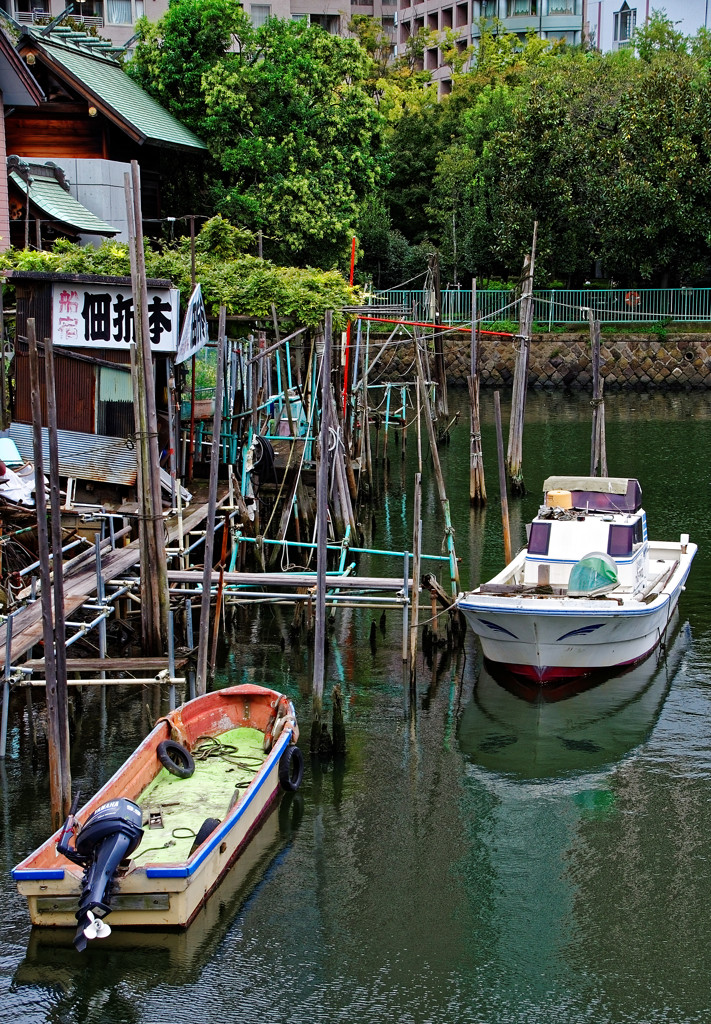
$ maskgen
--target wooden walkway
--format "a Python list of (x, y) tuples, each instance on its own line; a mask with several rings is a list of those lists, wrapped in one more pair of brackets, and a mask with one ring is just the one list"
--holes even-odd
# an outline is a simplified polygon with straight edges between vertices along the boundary
[[(42, 602), (38, 600), (23, 607), (13, 615), (13, 630), (10, 663), (16, 662), (43, 639)], [(89, 552), (89, 566), (64, 581), (64, 610), (67, 618), (96, 592), (96, 566)], [(105, 581), (122, 577), (140, 561), (139, 542), (135, 540), (125, 547), (109, 550), (102, 558), (102, 575)], [(183, 531), (184, 537), (201, 524), (207, 516), (207, 504), (200, 504), (190, 515), (183, 517)], [(0, 626), (0, 670), (4, 669), (6, 658), (6, 630)], [(175, 541), (178, 535), (177, 520), (168, 526), (169, 543)]]

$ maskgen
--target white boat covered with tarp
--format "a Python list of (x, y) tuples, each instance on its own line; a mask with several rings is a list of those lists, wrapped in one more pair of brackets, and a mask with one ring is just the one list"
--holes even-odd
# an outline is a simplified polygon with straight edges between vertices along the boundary
[(458, 604), (470, 627), (478, 635), (485, 657), (528, 679), (544, 683), (633, 664), (651, 652), (665, 635), (698, 547), (683, 533), (678, 542), (649, 541), (639, 482), (634, 478), (551, 476), (544, 483), (545, 500), (528, 529), (528, 545), (491, 581), (460, 597)]

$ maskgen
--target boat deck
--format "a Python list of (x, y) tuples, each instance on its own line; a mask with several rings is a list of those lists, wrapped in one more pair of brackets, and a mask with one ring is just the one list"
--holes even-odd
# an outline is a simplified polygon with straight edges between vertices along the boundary
[[(211, 817), (223, 820), (248, 786), (266, 759), (263, 749), (263, 733), (253, 728), (239, 727), (214, 738), (206, 738), (196, 744), (192, 752), (195, 760), (195, 771), (190, 778), (182, 779), (163, 768), (136, 800), (143, 811), (144, 836), (132, 859), (140, 866), (156, 863), (178, 863), (187, 860), (195, 837), (205, 819)], [(149, 827), (151, 817), (159, 816), (163, 827)]]

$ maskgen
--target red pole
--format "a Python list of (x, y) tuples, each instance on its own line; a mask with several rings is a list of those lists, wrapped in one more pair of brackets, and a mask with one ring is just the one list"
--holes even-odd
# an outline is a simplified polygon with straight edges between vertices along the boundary
[[(350, 341), (351, 333), (351, 323), (349, 319), (347, 326), (344, 371), (343, 398), (343, 417), (345, 422), (347, 415), (347, 407), (349, 384)], [(350, 271), (349, 282), (351, 288), (353, 284), (356, 244), (356, 237), (352, 236)]]

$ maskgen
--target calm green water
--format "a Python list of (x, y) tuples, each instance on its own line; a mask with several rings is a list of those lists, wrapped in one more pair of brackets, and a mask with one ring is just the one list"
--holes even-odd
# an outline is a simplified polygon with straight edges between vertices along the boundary
[[(711, 700), (710, 519), (708, 511), (711, 434), (708, 398), (611, 395), (606, 403), (609, 473), (640, 477), (652, 538), (671, 539), (686, 531), (701, 547), (666, 650), (629, 674), (554, 706), (524, 702), (483, 670), (471, 635), (462, 654), (433, 670), (421, 666), (416, 706), (410, 709), (402, 685), (400, 614), (390, 612), (373, 651), (369, 642), (371, 614), (341, 613), (331, 632), (329, 679), (344, 687), (349, 749), (345, 767), (307, 765), (302, 799), (272, 815), (253, 847), (186, 935), (126, 935), (90, 946), (81, 956), (32, 931), (8, 871), (48, 833), (46, 771), (32, 764), (23, 710), (18, 702), (11, 715), (11, 757), (1, 769), (3, 830), (0, 845), (0, 1017), (1, 1021), (112, 1024), (179, 1022), (386, 1022), (489, 1024), (708, 1022), (711, 1017)], [(523, 467), (531, 496), (512, 506), (513, 529), (520, 543), (547, 474), (588, 471), (590, 406), (582, 396), (530, 395)], [(502, 564), (491, 395), (486, 394), (483, 434), (490, 504), (483, 513), (468, 507), (468, 418), (466, 411), (442, 457), (453, 510), (463, 583), (491, 576)], [(264, 608), (235, 618), (223, 681), (255, 680), (286, 689), (294, 698), (303, 724), (308, 723), (309, 651), (289, 640), (290, 613)], [(100, 785), (143, 736), (149, 717), (136, 694), (111, 692), (104, 716), (96, 699), (86, 701), (76, 737), (73, 775), (86, 793)], [(371, 544), (401, 549), (411, 535), (410, 485), (417, 449), (411, 430), (405, 466), (393, 444), (387, 494), (377, 511)], [(439, 552), (443, 533), (435, 490), (428, 480), (423, 498), (426, 551)], [(363, 560), (359, 571), (399, 575), (402, 561)]]

